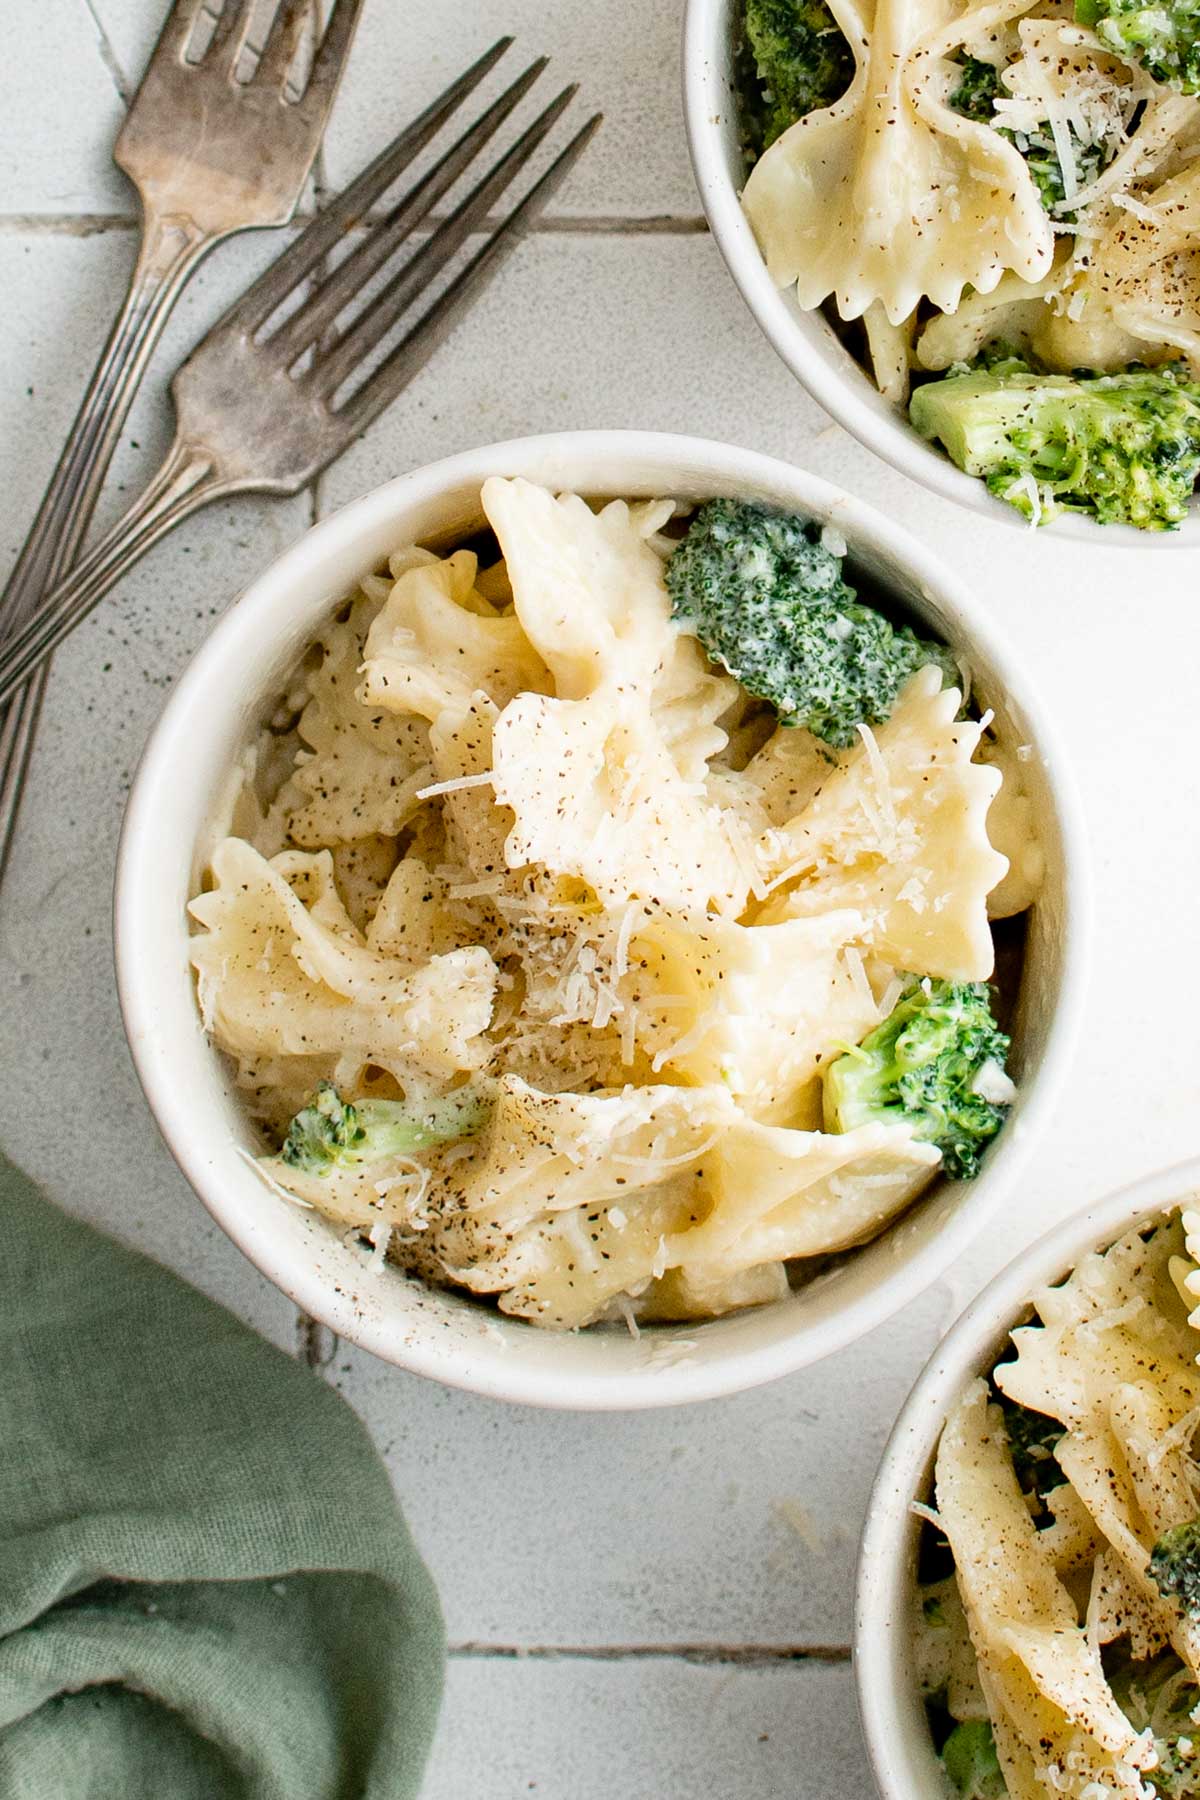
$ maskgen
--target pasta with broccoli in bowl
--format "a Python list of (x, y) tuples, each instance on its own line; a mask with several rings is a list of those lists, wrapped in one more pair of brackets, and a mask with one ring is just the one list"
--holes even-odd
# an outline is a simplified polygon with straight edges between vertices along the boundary
[(1032, 1247), (980, 1296), (939, 1349), (903, 1411), (881, 1466), (861, 1557), (856, 1652), (864, 1720), (884, 1800), (961, 1795), (966, 1800), (1106, 1800), (1190, 1800), (1200, 1792), (1200, 1302), (1200, 1165), (1192, 1162), (1115, 1196)]
[(1193, 150), (1200, 121), (1200, 17), (1186, 5), (1149, 9), (1119, 0), (957, 0), (927, 8), (846, 0), (690, 0), (685, 61), (686, 107), (695, 170), (712, 228), (744, 296), (785, 361), (830, 412), (880, 454), (937, 491), (1007, 519), (1090, 533), (1098, 526), (1195, 538), (1192, 498), (1200, 468), (1200, 193)]
[[(132, 803), (122, 868), (119, 941), (140, 942), (157, 806), (180, 810), (171, 757), (196, 752), (187, 713), (235, 663), (235, 638), (257, 642), (253, 679), (225, 693), (192, 792), (185, 892), (192, 933), (172, 940), (195, 976), (188, 1033), (230, 1138), (216, 1192), (211, 1162), (180, 1158), (219, 1219), (261, 1263), (271, 1232), (297, 1250), (285, 1285), (314, 1313), (393, 1359), (477, 1386), (483, 1360), (502, 1392), (575, 1404), (649, 1404), (763, 1380), (862, 1328), (945, 1257), (1015, 1169), (1069, 1018), (1078, 918), (1069, 805), (1016, 675), (907, 541), (865, 509), (784, 465), (693, 441), (606, 433), (502, 446), (403, 479), (317, 530), (230, 613), (167, 710)], [(133, 952), (118, 955), (134, 1051), (150, 970)], [(142, 1079), (171, 1143), (162, 1059), (141, 1051)], [(300, 606), (288, 606), (295, 567), (308, 576)]]

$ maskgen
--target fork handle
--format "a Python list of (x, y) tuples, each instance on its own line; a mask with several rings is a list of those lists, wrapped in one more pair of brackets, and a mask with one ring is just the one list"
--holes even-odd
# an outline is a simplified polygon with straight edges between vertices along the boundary
[(219, 474), (215, 459), (201, 446), (178, 437), (157, 475), (116, 524), (54, 588), (20, 630), (0, 646), (0, 705), (11, 701), (15, 692), (78, 624), (162, 536), (207, 502), (238, 490), (242, 484)]
[(51, 665), (46, 662), (18, 692), (0, 718), (0, 887), (4, 880), (15, 837), (22, 796), (32, 756), (38, 723)]
[[(73, 562), (88, 527), (116, 445), (145, 370), (179, 292), (214, 239), (185, 217), (148, 215), (145, 220), (139, 254), (124, 301), (96, 367), (28, 535), (0, 598), (0, 634), (10, 634), (28, 619), (38, 602)], [(0, 721), (0, 883), (7, 865), (45, 687), (46, 673), (42, 671), (28, 692), (12, 703)]]
[(6, 636), (29, 615), (40, 597), (74, 557), (86, 531), (114, 449), (147, 364), (178, 293), (213, 239), (187, 218), (150, 216), (145, 220), (143, 240), (128, 292), (93, 374), (19, 558), (0, 597), (0, 636)]

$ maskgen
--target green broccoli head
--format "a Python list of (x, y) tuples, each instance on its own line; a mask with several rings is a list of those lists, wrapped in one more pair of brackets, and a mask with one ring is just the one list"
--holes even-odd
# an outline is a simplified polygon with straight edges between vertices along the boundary
[(699, 507), (683, 541), (667, 563), (666, 578), (674, 618), (697, 637), (710, 658), (722, 664), (747, 691), (772, 703), (784, 725), (806, 727), (835, 748), (854, 743), (859, 724), (872, 725), (888, 718), (901, 684), (921, 665), (938, 663), (948, 681), (961, 683), (961, 676), (947, 647), (920, 640), (909, 627), (894, 627), (880, 612), (860, 602), (842, 577), (842, 559), (823, 543), (816, 524), (749, 502), (719, 499)]
[(851, 48), (824, 0), (745, 0), (743, 19), (744, 47), (744, 112), (754, 150), (763, 151), (797, 119), (814, 110), (829, 106), (844, 94), (853, 79), (855, 63)]
[(1151, 1732), (1157, 1754), (1156, 1766), (1144, 1772), (1144, 1779), (1160, 1800), (1200, 1800), (1200, 1731), (1191, 1715), (1200, 1702), (1200, 1689), (1190, 1671), (1173, 1652), (1167, 1651), (1148, 1661), (1138, 1663), (1119, 1651), (1105, 1650), (1106, 1673), (1115, 1699), (1136, 1730)]
[(959, 71), (956, 84), (948, 96), (947, 103), (952, 109), (977, 123), (991, 124), (996, 100), (1000, 93), (1000, 68), (996, 65), (974, 57), (964, 52), (957, 60)]
[(1149, 1574), (1161, 1594), (1176, 1599), (1188, 1617), (1200, 1622), (1200, 1517), (1166, 1531), (1154, 1546), (1149, 1563)]
[(1048, 375), (1010, 363), (993, 369), (955, 365), (946, 376), (917, 387), (910, 403), (910, 420), (923, 437), (940, 441), (954, 462), (967, 473), (982, 478), (991, 492), (1037, 523), (1065, 510), (1093, 514), (1101, 523), (1125, 523), (1144, 530), (1168, 530), (1184, 519), (1200, 467), (1200, 386), (1178, 367), (1140, 368), (1104, 375)]
[(967, 1179), (977, 1172), (981, 1153), (1004, 1123), (1013, 1090), (1003, 1067), (1011, 1042), (999, 1029), (992, 1014), (989, 989), (985, 983), (960, 984), (928, 979), (913, 981), (888, 1018), (858, 1045), (829, 1065), (823, 1078), (826, 1129), (841, 1133), (877, 1121), (909, 1124), (917, 1138), (939, 1147), (947, 1175)]
[(942, 1747), (940, 1754), (946, 1772), (956, 1792), (966, 1800), (1003, 1800), (1007, 1790), (998, 1759), (991, 1724), (985, 1720), (974, 1720), (957, 1724)]
[(474, 1134), (486, 1120), (487, 1109), (477, 1094), (462, 1091), (418, 1108), (408, 1102), (365, 1099), (354, 1102), (343, 1100), (331, 1082), (321, 1082), (308, 1105), (298, 1112), (289, 1125), (281, 1153), (282, 1162), (304, 1173), (323, 1176), (347, 1169), (373, 1164), (397, 1155), (405, 1155)]
[(1200, 0), (1169, 0), (1165, 3), (1147, 7), (1136, 0), (1075, 0), (1076, 21), (1093, 29), (1103, 44), (1120, 56), (1141, 64), (1154, 79), (1189, 94), (1200, 91)]

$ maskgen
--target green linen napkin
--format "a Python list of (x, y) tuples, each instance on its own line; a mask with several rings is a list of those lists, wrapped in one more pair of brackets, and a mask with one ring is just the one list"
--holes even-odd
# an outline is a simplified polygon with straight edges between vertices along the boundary
[(386, 1473), (360, 1421), (328, 1386), (171, 1274), (51, 1207), (24, 1176), (0, 1157), (0, 1796), (16, 1800), (408, 1800), (417, 1793), (439, 1705), (445, 1644), (436, 1594), (397, 1508)]

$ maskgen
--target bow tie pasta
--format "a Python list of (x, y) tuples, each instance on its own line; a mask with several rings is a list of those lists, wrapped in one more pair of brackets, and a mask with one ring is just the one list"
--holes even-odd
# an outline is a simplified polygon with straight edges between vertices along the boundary
[(960, 1793), (1037, 1800), (1060, 1795), (1125, 1795), (1130, 1800), (1186, 1800), (1197, 1793), (1200, 1695), (1200, 1525), (1195, 1448), (1200, 1411), (1200, 1314), (1195, 1309), (1200, 1216), (1186, 1212), (1148, 1221), (1102, 1252), (1087, 1254), (1065, 1281), (1031, 1296), (1032, 1320), (1011, 1332), (1011, 1348), (985, 1378), (975, 1378), (949, 1416), (937, 1451), (932, 1514), (943, 1541), (927, 1548), (926, 1567), (939, 1559), (950, 1571), (921, 1586), (916, 1630), (917, 1670), (937, 1747), (952, 1783)]
[(948, 106), (945, 67), (973, 31), (972, 9), (962, 12), (954, 0), (881, 0), (861, 11), (847, 0), (836, 0), (836, 15), (861, 60), (849, 91), (833, 105), (800, 118), (755, 162), (744, 195), (745, 209), (778, 285), (795, 286), (800, 306), (811, 310), (832, 296), (843, 319), (857, 319), (875, 305), (897, 326), (926, 298), (944, 311), (953, 311), (967, 285), (987, 293), (1008, 270), (1031, 282), (1045, 276), (1053, 256), (1053, 231), (1024, 158), (1006, 138)]
[(810, 523), (748, 502), (715, 500), (684, 516), (671, 501), (593, 504), (518, 480), (491, 479), (480, 493), (495, 558), (405, 546), (336, 613), (243, 766), (243, 784), (191, 905), (201, 1015), (273, 1145), (262, 1166), (273, 1184), (416, 1277), (462, 1289), (542, 1328), (571, 1329), (609, 1318), (700, 1318), (781, 1299), (814, 1262), (871, 1239), (936, 1176), (970, 1176), (1015, 1095), (994, 1008), (992, 923), (1032, 904), (1041, 868), (1017, 752), (963, 707), (965, 680), (951, 654), (856, 595), (839, 548)]
[(738, 0), (742, 31), (736, 73), (748, 174), (742, 202), (772, 277), (808, 311), (822, 307), (890, 401), (907, 409), (914, 428), (1036, 524), (1066, 509), (1144, 529), (1167, 530), (1184, 519), (1200, 468), (1200, 239), (1193, 152), (1200, 120), (1200, 17), (1190, 5), (1148, 10), (1126, 0)]

